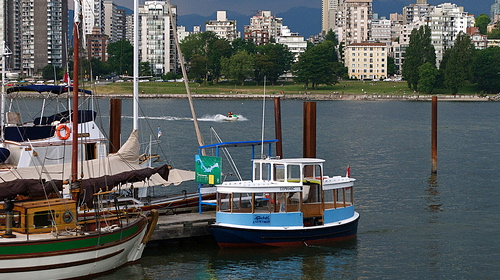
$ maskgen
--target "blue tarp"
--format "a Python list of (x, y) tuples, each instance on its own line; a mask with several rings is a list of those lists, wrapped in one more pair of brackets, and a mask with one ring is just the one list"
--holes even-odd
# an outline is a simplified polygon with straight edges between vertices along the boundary
[[(17, 86), (8, 88), (7, 91), (8, 94), (14, 92), (26, 91), (37, 92), (41, 93), (42, 92), (48, 92), (56, 94), (68, 93), (73, 91), (73, 87), (69, 86), (47, 85), (27, 85), (25, 86)], [(86, 90), (80, 89), (77, 91), (87, 94), (91, 95), (93, 93), (89, 90)]]

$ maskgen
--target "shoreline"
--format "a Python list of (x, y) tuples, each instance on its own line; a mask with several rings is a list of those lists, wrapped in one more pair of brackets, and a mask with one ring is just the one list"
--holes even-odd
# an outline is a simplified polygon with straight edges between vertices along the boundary
[[(318, 101), (340, 101), (344, 100), (353, 101), (384, 101), (388, 100), (405, 101), (431, 101), (433, 96), (438, 96), (438, 101), (482, 101), (500, 101), (499, 95), (491, 96), (465, 95), (429, 95), (415, 94), (403, 95), (381, 94), (365, 94), (361, 95), (351, 94), (340, 94), (336, 93), (328, 94), (266, 94), (265, 96), (262, 94), (229, 94), (221, 93), (219, 94), (191, 94), (192, 98), (197, 99), (232, 99), (236, 100), (241, 99), (258, 99), (279, 97), (283, 100), (295, 100)], [(140, 93), (138, 98), (147, 99), (187, 99), (187, 94), (144, 94)], [(95, 98), (110, 99), (129, 99), (133, 98), (133, 94), (127, 93), (125, 94), (95, 94)], [(14, 98), (20, 97), (27, 98), (40, 98), (40, 96), (32, 93), (17, 93)]]

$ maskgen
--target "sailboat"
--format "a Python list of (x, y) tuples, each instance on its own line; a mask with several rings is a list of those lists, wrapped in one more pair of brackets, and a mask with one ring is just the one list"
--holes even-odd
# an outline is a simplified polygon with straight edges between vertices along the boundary
[[(93, 218), (78, 218), (77, 210), (82, 207), (98, 209), (105, 198), (114, 191), (110, 190), (117, 184), (144, 180), (156, 174), (166, 177), (169, 172), (168, 167), (139, 169), (130, 171), (118, 170), (116, 174), (110, 175), (105, 174), (98, 177), (86, 178), (77, 174), (90, 171), (78, 166), (78, 147), (84, 143), (78, 130), (80, 123), (78, 79), (79, 3), (75, 2), (75, 13), (74, 38), (75, 42), (73, 99), (72, 110), (68, 114), (75, 125), (63, 130), (71, 133), (71, 171), (59, 171), (65, 179), (52, 179), (56, 168), (61, 168), (63, 164), (48, 165), (40, 170), (35, 167), (17, 168), (3, 175), (18, 176), (19, 179), (5, 180), (0, 184), (0, 200), (4, 201), (4, 210), (0, 217), (0, 228), (3, 232), (0, 239), (0, 274), (2, 279), (38, 279), (42, 277), (48, 279), (63, 279), (84, 277), (109, 271), (140, 259), (145, 246), (153, 232), (158, 218), (158, 213), (152, 210), (149, 216), (141, 214), (131, 215), (125, 212), (107, 213), (95, 210)], [(129, 148), (125, 147), (118, 155), (109, 158), (115, 168), (119, 161), (126, 165)], [(86, 161), (87, 168), (97, 168), (103, 166), (91, 161)], [(31, 172), (37, 178), (31, 179), (20, 175)], [(31, 146), (34, 154), (38, 146)], [(52, 126), (57, 125), (51, 121)]]

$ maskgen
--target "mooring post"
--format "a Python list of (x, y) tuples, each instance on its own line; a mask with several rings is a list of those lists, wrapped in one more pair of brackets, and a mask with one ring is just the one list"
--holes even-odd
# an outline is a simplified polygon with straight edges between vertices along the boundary
[(274, 104), (275, 124), (275, 135), (277, 140), (278, 138), (278, 142), (276, 142), (276, 156), (278, 156), (283, 159), (282, 142), (283, 141), (282, 136), (281, 115), (280, 97), (276, 97), (275, 99), (274, 97)]
[(432, 125), (431, 129), (432, 129), (431, 144), (431, 148), (432, 168), (432, 173), (437, 173), (437, 102), (437, 96), (433, 96), (432, 99)]
[(303, 139), (303, 156), (306, 158), (316, 158), (316, 102), (304, 102), (304, 116)]
[(121, 136), (121, 127), (122, 99), (110, 99), (110, 129), (109, 136), (110, 134), (109, 145), (109, 153), (115, 153), (119, 150), (121, 142), (120, 140)]

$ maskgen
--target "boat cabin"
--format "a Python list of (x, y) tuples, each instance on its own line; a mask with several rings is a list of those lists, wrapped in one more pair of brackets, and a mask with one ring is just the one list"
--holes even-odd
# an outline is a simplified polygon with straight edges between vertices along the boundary
[[(67, 200), (59, 198), (52, 199), (31, 201), (15, 202), (13, 204), (12, 217), (12, 231), (25, 234), (49, 233), (55, 231), (63, 231), (69, 228), (75, 228), (76, 222), (76, 201), (72, 200)], [(7, 219), (5, 210), (1, 214), (2, 219), (1, 230), (6, 230), (6, 223)]]
[(309, 158), (285, 159), (273, 158), (253, 159), (253, 169), (252, 180), (244, 181), (235, 181), (225, 182), (217, 186), (217, 222), (247, 226), (316, 226), (343, 220), (353, 216), (354, 212), (353, 186), (355, 179), (341, 176), (329, 177), (323, 174), (323, 159)]

